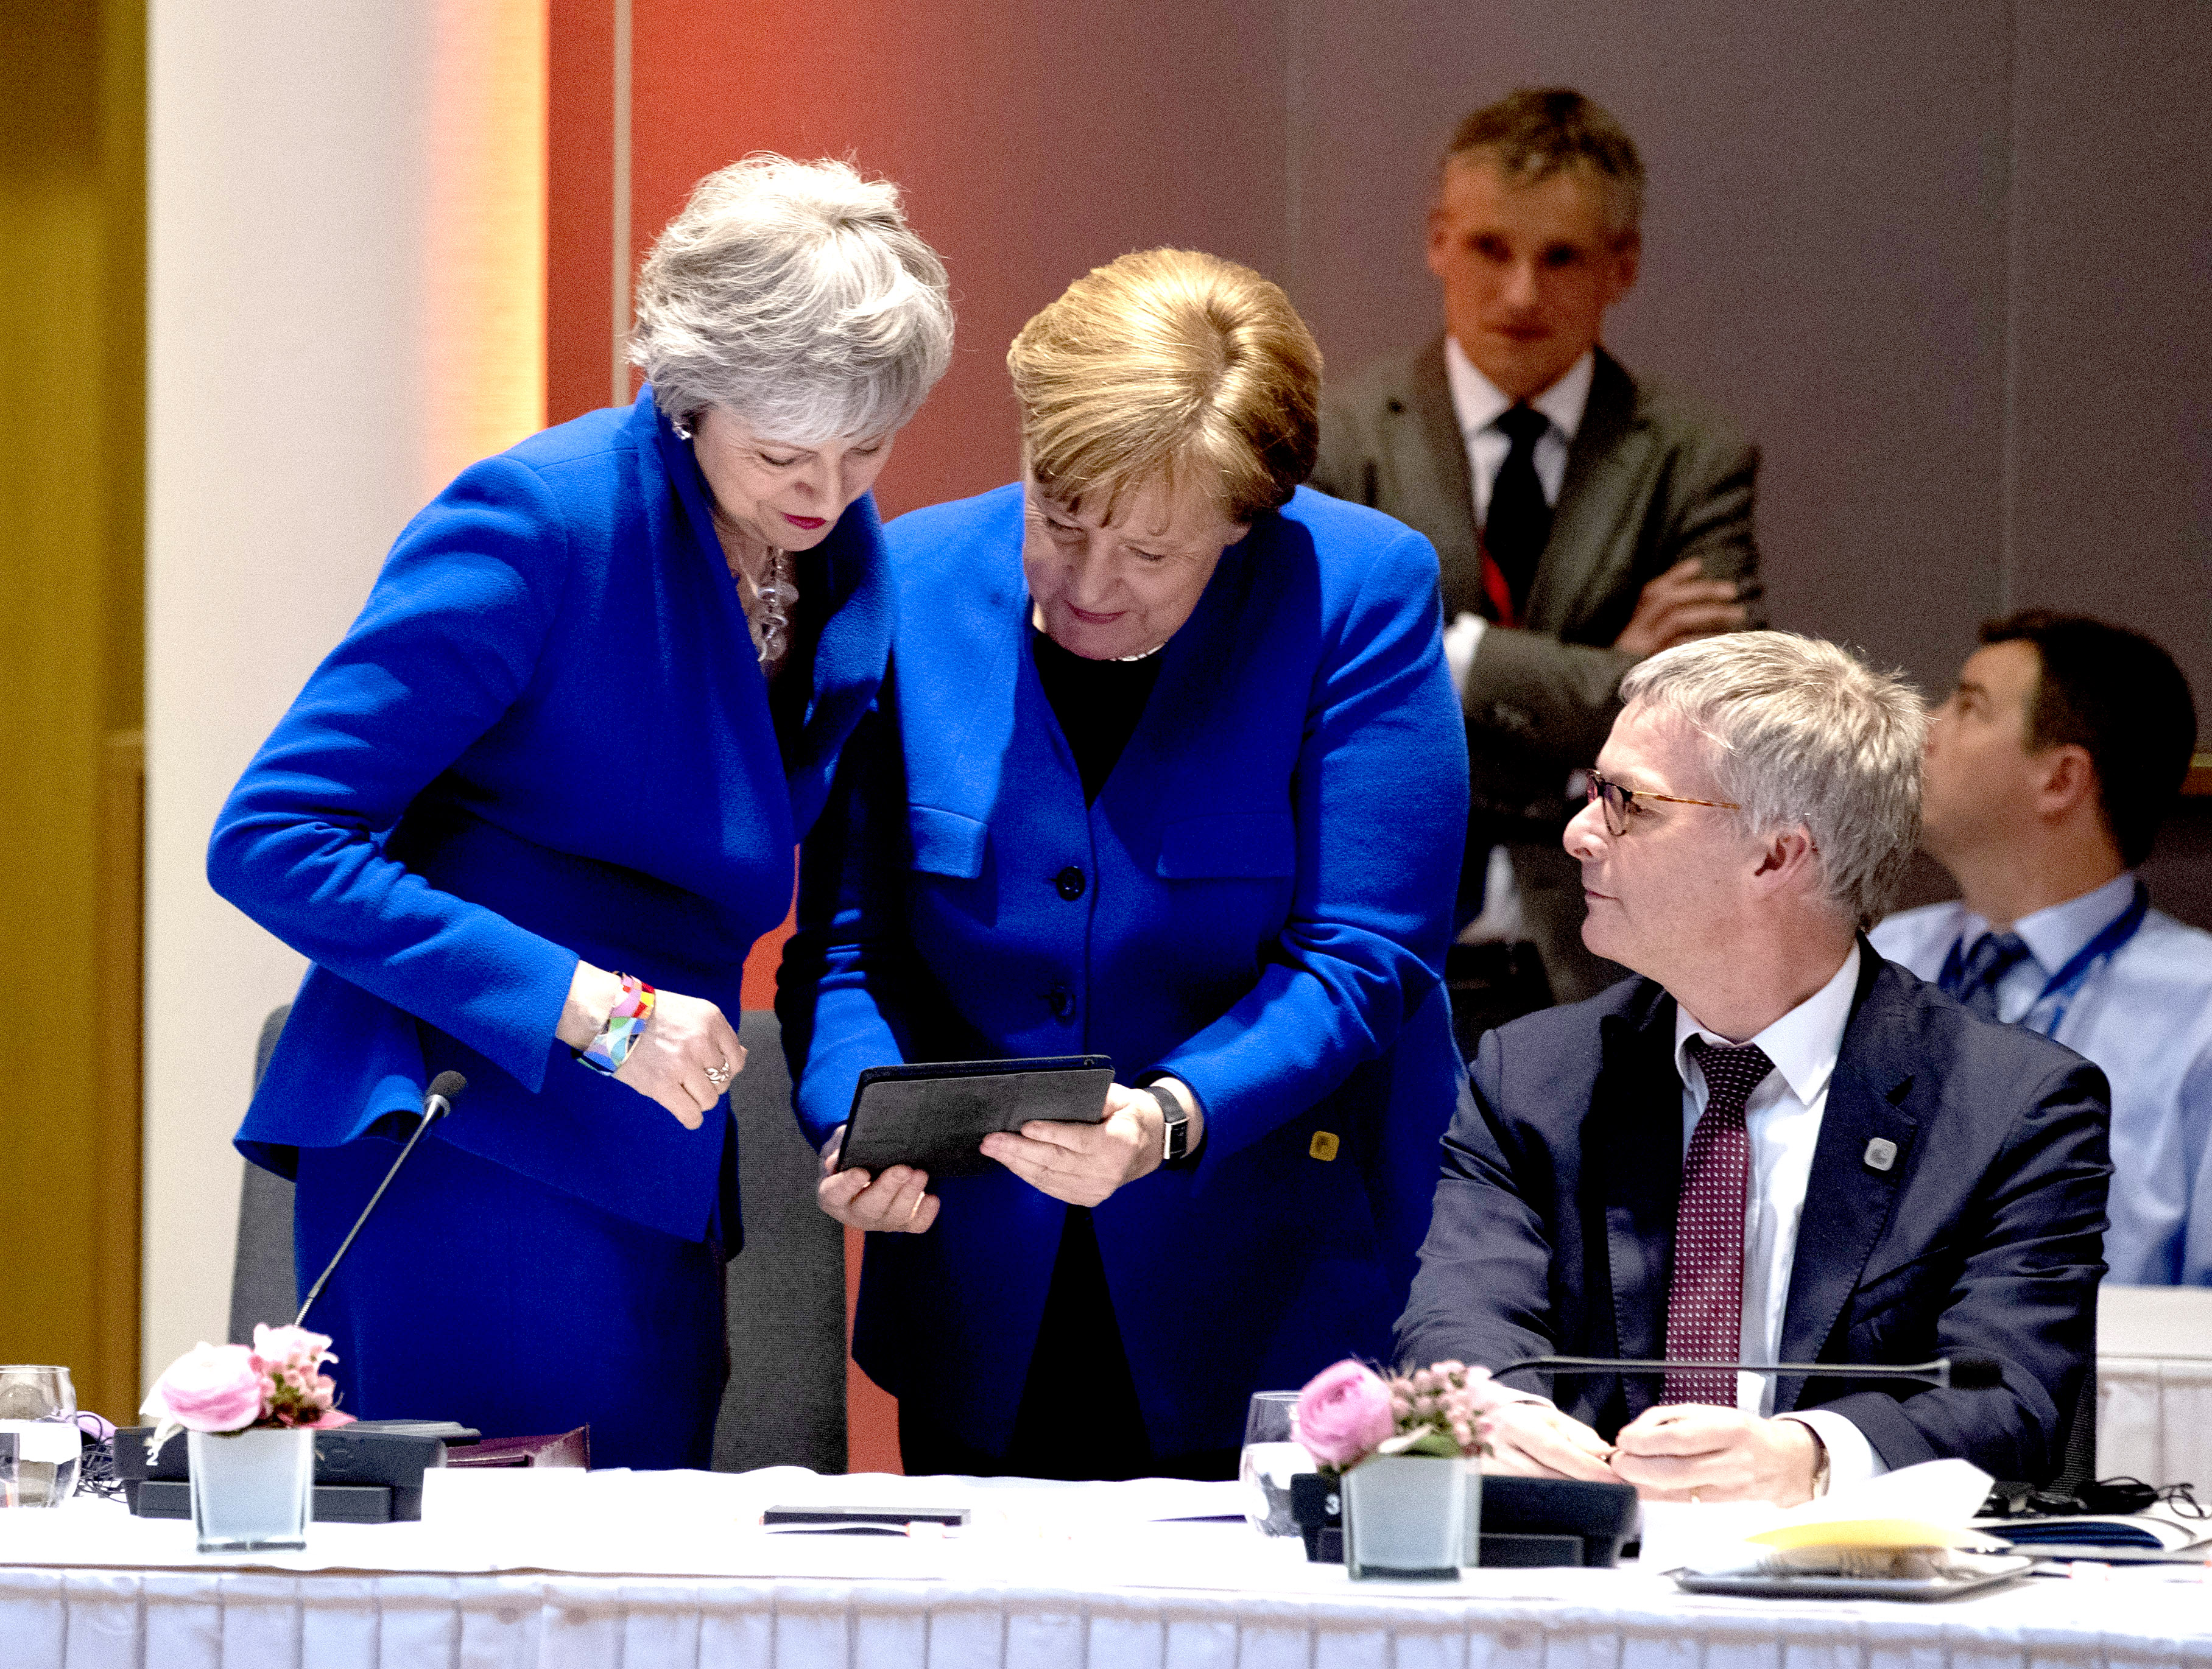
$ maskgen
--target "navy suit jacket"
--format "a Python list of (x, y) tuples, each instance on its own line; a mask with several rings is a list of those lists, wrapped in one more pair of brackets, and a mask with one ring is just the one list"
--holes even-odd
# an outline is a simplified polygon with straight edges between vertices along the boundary
[[(1981, 1352), (2002, 1364), (2002, 1389), (1882, 1391), (1818, 1377), (1780, 1381), (1775, 1411), (1821, 1405), (1853, 1421), (1887, 1467), (1961, 1456), (1999, 1478), (2041, 1481), (2060, 1466), (2063, 1431), (2092, 1355), (2107, 1187), (2108, 1086), (2099, 1069), (2038, 1035), (1981, 1020), (1862, 943), (1862, 973), (1820, 1125), (1784, 1312), (1780, 1359), (1875, 1365)], [(1491, 1366), (1546, 1353), (1646, 1358), (1663, 1356), (1670, 1259), (1682, 1164), (1681, 1083), (1673, 1064), (1676, 1004), (1654, 982), (1638, 979), (1578, 1004), (1529, 1016), (1486, 1037), (1449, 1132), (1420, 1271), (1397, 1333), (1401, 1363), (1455, 1359)], [(1607, 1438), (1658, 1397), (1656, 1377), (1558, 1376), (1556, 1401)], [(1875, 1138), (1896, 1144), (1888, 1170), (1865, 1162)]]
[(580, 1066), (553, 1035), (580, 956), (738, 1011), (746, 951), (787, 909), (794, 844), (824, 804), (841, 748), (876, 695), (889, 652), (893, 602), (872, 501), (858, 501), (799, 567), (811, 665), (789, 667), (795, 733), (781, 747), (764, 680), (713, 525), (694, 452), (655, 405), (649, 385), (631, 407), (592, 412), (471, 466), (411, 521), (392, 549), (361, 614), (256, 756), (219, 816), (207, 860), (214, 888), (313, 962), (236, 1141), (250, 1159), (290, 1174), (300, 1147), (338, 1147), (420, 1106), (426, 1080), (450, 1066), (469, 1077), (469, 1101), (434, 1136), (645, 1226), (689, 1240), (738, 1237), (725, 1116), (688, 1132), (650, 1099)]
[[(881, 714), (850, 746), (836, 798), (805, 850), (799, 919), (779, 993), (801, 1122), (817, 1145), (847, 1115), (862, 1069), (896, 1061), (1105, 1053), (1122, 1082), (1170, 1072), (1194, 1089), (1208, 1120), (1196, 1164), (1158, 1170), (1120, 1190), (1093, 1213), (1108, 1282), (1152, 1445), (1163, 1454), (1237, 1444), (1249, 1391), (1297, 1383), (1346, 1351), (1382, 1352), (1411, 1276), (1458, 1075), (1441, 974), (1467, 795), (1463, 734), (1441, 652), (1432, 550), (1395, 520), (1303, 490), (1224, 553), (1194, 614), (1171, 640), (1137, 730), (1091, 805), (1032, 658), (1019, 487), (902, 516), (886, 530), (900, 616)], [(1061, 1204), (995, 1165), (988, 1175), (933, 1180), (944, 1205), (929, 1233), (869, 1235), (854, 1350), (872, 1378), (975, 1446), (1002, 1454), (1020, 1401), (1065, 1219)], [(1084, 879), (1073, 898), (1057, 880), (1072, 865)]]

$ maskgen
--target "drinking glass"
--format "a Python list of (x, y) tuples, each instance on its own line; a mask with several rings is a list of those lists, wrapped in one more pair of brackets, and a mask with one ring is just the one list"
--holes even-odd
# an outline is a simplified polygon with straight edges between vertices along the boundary
[(1238, 1476), (1246, 1495), (1244, 1512), (1248, 1523), (1267, 1536), (1290, 1536), (1300, 1533), (1291, 1508), (1291, 1480), (1297, 1474), (1315, 1470), (1314, 1462), (1295, 1438), (1294, 1418), (1297, 1392), (1263, 1391), (1251, 1396)]
[(69, 1369), (58, 1365), (0, 1365), (0, 1507), (54, 1507), (67, 1500), (76, 1484), (82, 1453), (82, 1435), (75, 1423), (77, 1404)]

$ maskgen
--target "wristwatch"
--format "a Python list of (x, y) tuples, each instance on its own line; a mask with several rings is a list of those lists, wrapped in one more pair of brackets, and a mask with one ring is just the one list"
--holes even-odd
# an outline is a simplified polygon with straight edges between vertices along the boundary
[(1171, 1164), (1185, 1157), (1188, 1150), (1189, 1120), (1179, 1099), (1157, 1082), (1144, 1087), (1159, 1106), (1164, 1118), (1163, 1164)]

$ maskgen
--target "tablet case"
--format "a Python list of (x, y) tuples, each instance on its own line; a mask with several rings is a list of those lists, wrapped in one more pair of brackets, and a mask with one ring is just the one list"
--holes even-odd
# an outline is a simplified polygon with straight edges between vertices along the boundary
[(1026, 1059), (921, 1063), (867, 1069), (860, 1074), (839, 1157), (839, 1169), (858, 1168), (874, 1174), (898, 1164), (914, 1166), (933, 1178), (983, 1174), (994, 1165), (978, 1151), (983, 1137), (1037, 1120), (1095, 1124), (1103, 1121), (1104, 1096), (1113, 1080), (1113, 1064), (1107, 1056), (1090, 1055)]

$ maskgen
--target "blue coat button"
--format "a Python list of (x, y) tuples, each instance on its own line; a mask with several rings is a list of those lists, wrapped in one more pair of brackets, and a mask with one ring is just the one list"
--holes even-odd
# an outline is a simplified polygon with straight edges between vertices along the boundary
[(1059, 872), (1055, 878), (1055, 884), (1060, 896), (1065, 900), (1073, 901), (1080, 898), (1085, 889), (1086, 881), (1083, 871), (1077, 865), (1070, 865)]

